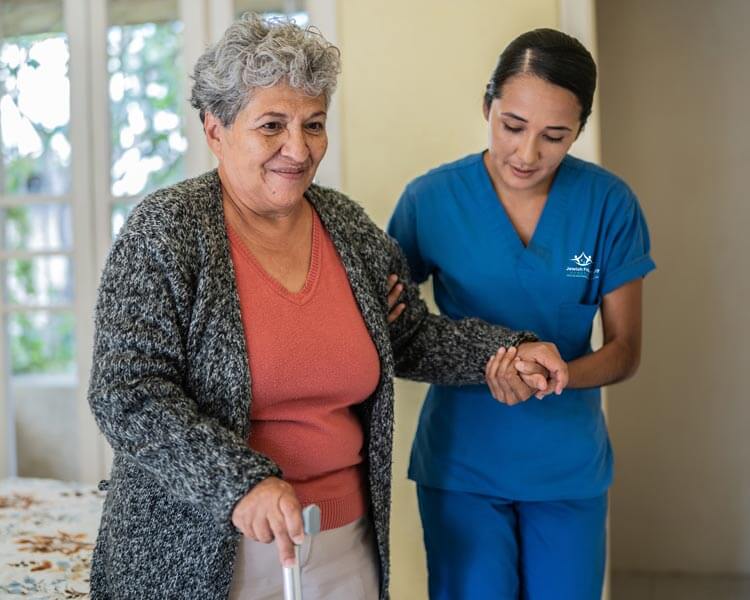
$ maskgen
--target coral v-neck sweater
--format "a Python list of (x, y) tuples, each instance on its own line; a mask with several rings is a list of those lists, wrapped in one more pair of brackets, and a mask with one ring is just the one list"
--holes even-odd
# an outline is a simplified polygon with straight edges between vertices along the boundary
[(360, 422), (352, 408), (369, 397), (376, 389), (380, 374), (379, 358), (351, 290), (345, 270), (331, 240), (313, 209), (311, 260), (306, 280), (300, 292), (292, 293), (266, 272), (233, 229), (228, 227), (231, 254), (234, 265), (250, 368), (253, 399), (252, 405), (250, 446), (278, 463), (303, 506), (314, 502), (321, 507), (323, 530), (339, 527), (354, 521), (367, 512), (363, 458), (364, 433)]

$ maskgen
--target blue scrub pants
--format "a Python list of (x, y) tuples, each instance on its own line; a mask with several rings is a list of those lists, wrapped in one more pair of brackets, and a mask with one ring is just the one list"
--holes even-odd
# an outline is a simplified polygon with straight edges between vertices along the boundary
[(581, 500), (530, 502), (520, 502), (489, 496), (437, 489), (418, 485), (418, 497), (426, 547), (430, 600), (600, 600), (605, 570), (607, 495)]

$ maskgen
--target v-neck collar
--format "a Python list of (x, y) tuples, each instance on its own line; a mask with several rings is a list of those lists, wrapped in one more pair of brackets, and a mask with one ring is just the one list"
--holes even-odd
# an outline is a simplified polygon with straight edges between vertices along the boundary
[(311, 254), (305, 281), (302, 288), (297, 291), (291, 291), (265, 269), (254, 254), (244, 242), (239, 233), (227, 221), (227, 231), (229, 239), (238, 249), (248, 263), (257, 272), (270, 288), (283, 298), (297, 305), (304, 305), (313, 297), (320, 275), (322, 250), (321, 245), (322, 227), (317, 213), (311, 206), (312, 216), (311, 239)]
[(523, 243), (497, 193), (492, 182), (491, 177), (484, 162), (485, 152), (479, 153), (476, 166), (480, 183), (480, 196), (484, 205), (490, 226), (502, 235), (507, 242), (507, 246), (518, 254), (545, 254), (549, 246), (549, 241), (556, 229), (556, 225), (563, 213), (567, 197), (563, 192), (567, 170), (566, 166), (567, 156), (562, 161), (555, 174), (546, 199), (533, 233), (527, 245)]

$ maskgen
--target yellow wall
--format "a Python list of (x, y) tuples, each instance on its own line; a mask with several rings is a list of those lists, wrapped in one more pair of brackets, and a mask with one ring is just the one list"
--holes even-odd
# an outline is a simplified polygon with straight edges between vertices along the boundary
[[(557, 0), (470, 0), (459, 3), (440, 0), (379, 1), (341, 0), (338, 4), (338, 39), (342, 51), (343, 67), (338, 99), (342, 116), (342, 189), (356, 199), (380, 225), (384, 225), (406, 182), (429, 168), (486, 146), (486, 130), (480, 107), (484, 88), (501, 48), (520, 32), (537, 27), (557, 27)], [(419, 520), (412, 482), (405, 480), (408, 452), (424, 390), (422, 385), (401, 382), (397, 388), (392, 537), (392, 596), (394, 600), (416, 600), (426, 597), (426, 578)]]

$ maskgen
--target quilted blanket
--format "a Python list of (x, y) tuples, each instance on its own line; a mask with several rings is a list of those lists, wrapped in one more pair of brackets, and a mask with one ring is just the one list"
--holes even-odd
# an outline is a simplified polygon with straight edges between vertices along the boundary
[(99, 522), (104, 494), (94, 487), (52, 480), (15, 478), (0, 481), (0, 599), (20, 597), (38, 600), (88, 598), (90, 562)]

